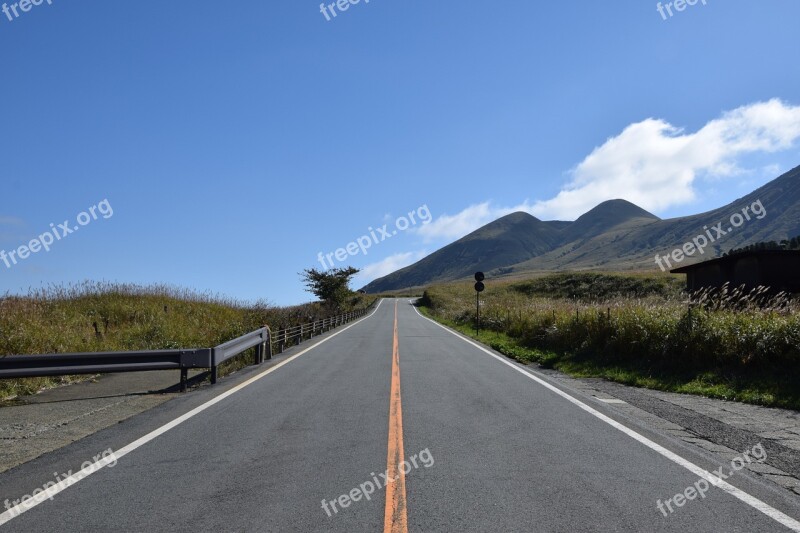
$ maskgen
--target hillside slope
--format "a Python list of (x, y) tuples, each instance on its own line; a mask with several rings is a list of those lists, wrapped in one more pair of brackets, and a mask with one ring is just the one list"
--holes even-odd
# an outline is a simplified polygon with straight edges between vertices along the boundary
[[(726, 234), (707, 248), (704, 254), (687, 259), (683, 264), (688, 264), (719, 256), (726, 251), (749, 243), (774, 240), (779, 241), (800, 233), (800, 166), (746, 196), (717, 209), (696, 215), (627, 226), (619, 226), (585, 241), (570, 243), (550, 252), (512, 266), (514, 272), (577, 269), (597, 269), (620, 270), (655, 268), (655, 254), (665, 255), (720, 223)], [(730, 217), (759, 201), (767, 214), (760, 220), (754, 217), (738, 228), (731, 228)]]
[[(379, 292), (465, 278), (480, 269), (494, 276), (532, 271), (657, 269), (654, 260), (656, 254), (665, 255), (720, 223), (726, 235), (708, 246), (704, 254), (685, 260), (684, 265), (718, 256), (728, 250), (759, 241), (781, 240), (800, 234), (800, 167), (797, 167), (748, 195), (720, 208), (696, 215), (663, 220), (625, 200), (613, 200), (604, 202), (571, 223), (561, 221), (543, 222), (526, 213), (515, 213), (488, 224), (463, 238), (433, 253), (414, 264), (370, 283), (364, 288), (369, 292)], [(761, 220), (754, 217), (738, 228), (731, 228), (730, 217), (759, 201), (767, 213)]]
[(404, 268), (371, 283), (364, 288), (368, 292), (379, 292), (398, 288), (415, 286), (437, 281), (456, 279), (469, 275), (477, 269), (490, 270), (508, 265), (519, 263), (551, 250), (560, 240), (559, 232), (554, 225), (545, 223), (527, 213), (518, 212), (510, 214), (490, 223), (408, 267)]

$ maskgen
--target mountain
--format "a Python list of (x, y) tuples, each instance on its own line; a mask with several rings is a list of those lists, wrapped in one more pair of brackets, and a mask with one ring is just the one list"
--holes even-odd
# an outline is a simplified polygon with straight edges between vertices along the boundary
[(419, 261), (415, 264), (397, 271), (371, 283), (363, 289), (369, 292), (379, 292), (395, 288), (415, 286), (438, 281), (445, 281), (470, 275), (480, 268), (489, 270), (524, 261), (547, 252), (560, 242), (560, 233), (557, 225), (546, 223), (527, 213), (518, 212), (510, 214), (490, 223)]
[(613, 229), (621, 229), (625, 227), (634, 227), (661, 219), (626, 200), (617, 199), (604, 202), (580, 217), (562, 230), (562, 242), (570, 242), (581, 239), (590, 239)]
[[(638, 224), (618, 226), (586, 240), (566, 242), (556, 249), (515, 265), (508, 265), (514, 272), (564, 270), (602, 269), (609, 270), (656, 269), (655, 254), (665, 255), (709, 230), (716, 237), (716, 231), (710, 229), (721, 223), (726, 235), (710, 244), (703, 254), (696, 254), (681, 264), (685, 265), (719, 256), (725, 251), (755, 242), (775, 240), (779, 241), (798, 234), (800, 230), (800, 167), (797, 167), (748, 195), (720, 208), (701, 214), (665, 220), (652, 220)], [(760, 221), (751, 215), (752, 220), (746, 221), (738, 228), (732, 228), (730, 217), (759, 201), (766, 213)]]
[[(726, 235), (709, 245), (703, 253), (687, 259), (682, 265), (719, 256), (726, 251), (756, 242), (783, 240), (800, 234), (800, 166), (746, 196), (718, 209), (696, 215), (664, 220), (625, 200), (613, 200), (602, 203), (573, 222), (557, 221), (542, 221), (526, 213), (512, 213), (482, 227), (463, 238), (429, 255), (418, 262), (372, 282), (363, 288), (368, 292), (380, 292), (466, 278), (479, 269), (493, 276), (536, 271), (575, 270), (612, 270), (651, 269), (658, 271), (655, 261), (656, 254), (664, 256), (721, 223)], [(731, 223), (731, 216), (753, 205), (760, 214), (759, 204), (765, 213), (760, 220), (749, 211), (750, 220), (735, 229)]]

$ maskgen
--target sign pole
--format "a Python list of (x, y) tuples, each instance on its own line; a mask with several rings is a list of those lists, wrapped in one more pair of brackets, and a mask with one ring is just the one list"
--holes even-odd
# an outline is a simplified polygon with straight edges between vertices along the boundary
[(480, 293), (486, 288), (482, 282), (485, 278), (483, 272), (476, 272), (474, 277), (476, 281), (474, 287), (476, 291), (476, 336), (479, 335), (480, 327)]
[(476, 291), (476, 318), (477, 316), (476, 325), (476, 335), (479, 335), (480, 327), (480, 300), (479, 302), (480, 293)]

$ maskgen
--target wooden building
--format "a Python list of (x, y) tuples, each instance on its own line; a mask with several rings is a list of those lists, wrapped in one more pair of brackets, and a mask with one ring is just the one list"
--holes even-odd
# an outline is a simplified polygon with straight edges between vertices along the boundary
[(672, 273), (687, 274), (687, 290), (694, 291), (706, 288), (721, 288), (726, 282), (732, 287), (746, 286), (748, 290), (761, 286), (771, 287), (771, 292), (785, 291), (792, 293), (800, 293), (800, 250), (765, 250), (744, 252), (682, 267), (671, 270)]

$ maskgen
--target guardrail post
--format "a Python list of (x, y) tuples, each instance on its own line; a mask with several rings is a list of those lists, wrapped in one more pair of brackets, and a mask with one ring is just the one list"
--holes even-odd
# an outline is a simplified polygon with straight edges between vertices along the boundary
[[(272, 344), (273, 340), (272, 333), (267, 325), (255, 331), (248, 333), (212, 348), (83, 353), (39, 354), (0, 357), (0, 379), (24, 377), (54, 376), (80, 374), (113, 373), (118, 372), (179, 370), (180, 374), (179, 386), (181, 391), (188, 390), (189, 370), (195, 368), (209, 369), (209, 376), (212, 384), (217, 384), (219, 373), (219, 366), (227, 360), (241, 355), (251, 348), (255, 348), (255, 364), (263, 363), (265, 356), (270, 359), (273, 353)], [(284, 344), (288, 338), (288, 333), (285, 329), (280, 339)], [(302, 330), (307, 333), (307, 327)]]
[(285, 339), (286, 333), (285, 329), (282, 328), (282, 329), (278, 331), (278, 335), (279, 353), (283, 353), (283, 352), (285, 348)]
[(300, 326), (300, 334), (298, 344), (300, 344), (304, 339), (304, 326), (302, 323)]

